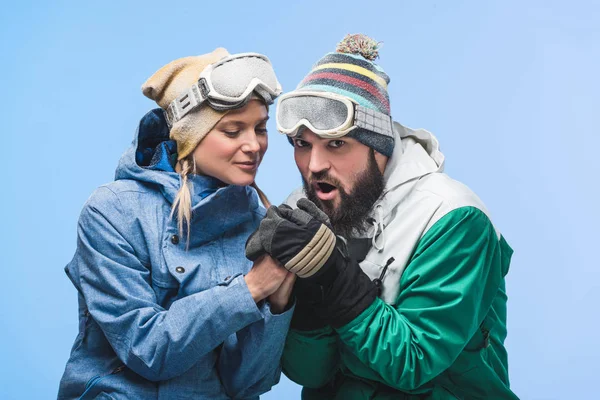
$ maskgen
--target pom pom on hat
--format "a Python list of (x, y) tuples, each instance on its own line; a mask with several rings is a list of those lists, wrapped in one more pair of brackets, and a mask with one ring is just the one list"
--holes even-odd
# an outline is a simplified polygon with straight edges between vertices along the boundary
[(387, 88), (390, 78), (381, 67), (372, 61), (379, 56), (380, 42), (362, 34), (349, 34), (339, 42), (335, 52), (328, 53), (317, 62), (309, 73), (297, 86), (297, 90), (305, 90), (328, 91), (348, 97), (364, 106), (390, 115), (390, 108)]
[(347, 34), (337, 45), (336, 52), (341, 53), (360, 55), (367, 60), (372, 61), (379, 57), (379, 51), (380, 43), (369, 37), (363, 34)]
[[(337, 46), (336, 52), (328, 53), (318, 61), (296, 88), (300, 91), (322, 91), (334, 93), (351, 99), (362, 106), (390, 115), (391, 111), (387, 87), (390, 81), (389, 77), (380, 66), (373, 62), (379, 55), (380, 42), (362, 34), (347, 35)], [(351, 131), (348, 136), (356, 139), (360, 142), (386, 156), (391, 156), (394, 148), (394, 138), (360, 128)]]

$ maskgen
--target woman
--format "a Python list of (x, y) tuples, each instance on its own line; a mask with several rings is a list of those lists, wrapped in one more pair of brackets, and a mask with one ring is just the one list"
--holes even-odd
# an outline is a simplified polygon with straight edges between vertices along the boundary
[(163, 108), (151, 111), (142, 119), (132, 146), (123, 156), (117, 169), (115, 181), (96, 190), (85, 205), (79, 220), (77, 251), (65, 271), (79, 292), (79, 331), (61, 382), (58, 397), (62, 399), (189, 399), (254, 398), (270, 389), (279, 379), (279, 362), (292, 311), (285, 309), (294, 277), (267, 255), (253, 264), (244, 257), (244, 245), (248, 237), (257, 227), (264, 214), (254, 181), (257, 169), (267, 148), (267, 107), (281, 91), (269, 61), (263, 56), (250, 53), (230, 56), (224, 48), (208, 54), (176, 60), (156, 72), (143, 86), (143, 93)]

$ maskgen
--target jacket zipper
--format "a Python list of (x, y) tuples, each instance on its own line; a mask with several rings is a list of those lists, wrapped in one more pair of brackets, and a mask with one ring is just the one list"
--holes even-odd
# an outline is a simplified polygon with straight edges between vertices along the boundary
[(482, 345), (484, 349), (485, 348), (489, 347), (490, 343), (490, 338), (489, 340), (490, 332), (487, 328), (481, 327), (480, 328), (484, 340)]

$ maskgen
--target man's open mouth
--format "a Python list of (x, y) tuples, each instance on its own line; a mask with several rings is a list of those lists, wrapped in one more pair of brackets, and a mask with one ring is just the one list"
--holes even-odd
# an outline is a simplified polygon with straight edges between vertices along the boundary
[(318, 181), (313, 184), (314, 189), (317, 196), (320, 200), (332, 200), (336, 195), (338, 190), (337, 187), (327, 182), (322, 181)]

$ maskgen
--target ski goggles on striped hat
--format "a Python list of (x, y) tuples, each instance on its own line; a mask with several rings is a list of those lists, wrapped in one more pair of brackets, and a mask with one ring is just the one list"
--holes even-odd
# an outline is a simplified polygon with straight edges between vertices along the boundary
[(306, 127), (321, 138), (339, 138), (349, 133), (356, 128), (362, 128), (378, 134), (393, 137), (392, 118), (388, 115), (360, 105), (348, 98), (331, 92), (303, 91), (295, 91), (283, 95), (278, 102), (276, 116), (277, 130), (291, 137), (296, 137), (301, 127)]
[(201, 73), (197, 82), (192, 85), (188, 90), (170, 103), (165, 112), (167, 121), (170, 127), (190, 112), (206, 102), (214, 109), (219, 111), (240, 108), (248, 102), (251, 94), (255, 92), (268, 104), (272, 104), (275, 98), (281, 94), (282, 90), (269, 59), (265, 56), (257, 53), (241, 53), (226, 57), (215, 63), (208, 65)]

